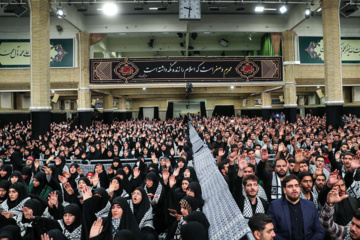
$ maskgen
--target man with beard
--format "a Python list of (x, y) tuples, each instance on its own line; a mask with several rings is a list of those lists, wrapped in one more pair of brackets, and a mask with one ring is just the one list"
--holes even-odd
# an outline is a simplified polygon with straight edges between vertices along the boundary
[(288, 171), (288, 165), (285, 159), (277, 159), (275, 163), (275, 172), (270, 172), (265, 168), (266, 164), (266, 160), (267, 161), (269, 157), (267, 149), (262, 149), (261, 152), (261, 160), (258, 165), (257, 168), (257, 172), (259, 177), (263, 182), (265, 191), (269, 200), (270, 201), (281, 198), (283, 194), (281, 186), (281, 182), (285, 177)]
[(258, 213), (253, 216), (249, 221), (249, 226), (252, 231), (254, 236), (256, 240), (273, 240), (276, 235), (274, 231), (274, 226), (272, 222), (272, 216), (265, 214)]
[(317, 197), (317, 199), (320, 192), (323, 188), (326, 183), (326, 178), (324, 174), (319, 174), (321, 175), (317, 175), (315, 179), (315, 183), (312, 191), (313, 195)]
[(300, 198), (300, 186), (299, 179), (294, 175), (289, 175), (283, 179), (282, 184), (285, 197), (271, 202), (267, 213), (273, 216), (274, 229), (277, 236), (276, 238), (280, 240), (299, 239), (303, 240), (307, 239), (316, 240), (323, 240), (325, 233), (320, 224), (318, 211), (312, 202)]
[(265, 213), (268, 207), (268, 204), (266, 200), (258, 196), (259, 186), (259, 178), (252, 174), (244, 176), (244, 170), (247, 166), (247, 164), (245, 156), (242, 156), (238, 162), (239, 169), (238, 174), (234, 181), (234, 190), (233, 195), (235, 200), (245, 219), (248, 220), (256, 213)]
[(343, 201), (349, 196), (344, 194), (345, 195), (340, 196), (339, 192), (340, 190), (338, 186), (332, 189), (329, 193), (327, 197), (327, 201), (321, 213), (320, 222), (323, 227), (328, 235), (330, 235), (332, 239), (344, 240), (345, 239), (360, 240), (360, 210), (356, 210), (349, 225), (342, 225), (335, 223), (333, 218), (335, 210), (335, 205)]
[(317, 196), (314, 196), (312, 192), (313, 185), (313, 181), (312, 176), (310, 173), (306, 172), (303, 172), (299, 174), (300, 186), (301, 187), (300, 198), (312, 201), (315, 205), (318, 210), (318, 200)]
[[(334, 222), (340, 225), (346, 226), (353, 218), (353, 214), (358, 208), (358, 204), (356, 199), (352, 197), (347, 197), (341, 201), (336, 203), (334, 207), (334, 213), (333, 218)], [(347, 190), (344, 180), (338, 177), (339, 172), (340, 171), (336, 170), (330, 174), (329, 180), (327, 183), (319, 193), (319, 202), (322, 206), (326, 203), (327, 195), (334, 187), (338, 187), (339, 196), (341, 197), (345, 195)]]

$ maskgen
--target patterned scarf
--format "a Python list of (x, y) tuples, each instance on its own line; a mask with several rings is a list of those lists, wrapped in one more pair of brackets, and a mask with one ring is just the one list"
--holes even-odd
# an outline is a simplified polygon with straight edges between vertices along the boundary
[[(150, 227), (150, 228), (154, 229), (153, 216), (152, 210), (153, 211), (151, 204), (150, 207), (141, 220), (139, 224), (139, 228), (140, 230), (146, 227)], [(134, 206), (132, 201), (130, 200), (128, 202), (131, 210), (134, 214)]]
[(121, 218), (116, 219), (112, 218), (112, 224), (113, 228), (112, 233), (113, 239), (114, 237), (119, 230), (118, 228), (119, 228), (121, 220)]
[(178, 223), (176, 231), (174, 235), (174, 238), (172, 239), (177, 240), (181, 239), (181, 227), (185, 222), (182, 216)]
[(57, 221), (59, 222), (59, 223), (63, 231), (62, 231), (66, 238), (70, 240), (81, 240), (82, 229), (82, 225), (79, 225), (74, 231), (70, 232), (66, 229), (65, 224), (63, 221), (63, 219)]
[(28, 198), (23, 199), (20, 203), (11, 209), (9, 211), (9, 207), (7, 203), (8, 199), (6, 200), (2, 203), (1, 202), (0, 208), (4, 209), (3, 210), (3, 212), (10, 212), (17, 216), (21, 215), (23, 214), (22, 209), (26, 201), (30, 199), (30, 197), (26, 197)]
[[(257, 195), (259, 197), (265, 200), (266, 201), (268, 201), (266, 193), (262, 186), (258, 185), (259, 189)], [(243, 196), (245, 197), (247, 196), (245, 191), (242, 191)]]
[[(313, 194), (312, 190), (310, 193), (312, 195), (312, 199), (314, 200), (312, 200), (315, 205), (317, 210), (319, 211), (318, 196)], [(303, 199), (308, 200), (302, 191), (300, 191), (300, 198)], [(310, 199), (309, 201), (311, 201)]]
[(111, 203), (109, 201), (104, 208), (98, 212), (96, 213), (95, 214), (97, 218), (103, 218), (107, 217), (111, 207)]
[(23, 223), (22, 221), (23, 217), (23, 215), (19, 215), (14, 217), (16, 221), (17, 226), (20, 228), (20, 232), (22, 237), (26, 234), (27, 230), (28, 227), (32, 227), (32, 222), (27, 222)]
[(281, 181), (280, 179), (274, 171), (272, 174), (271, 192), (271, 200), (278, 199), (282, 198), (282, 194)]
[[(245, 197), (244, 200), (245, 200), (244, 203), (243, 216), (247, 222), (253, 215), (253, 213), (251, 203), (248, 197)], [(255, 213), (265, 213), (265, 210), (261, 200), (257, 195), (256, 200), (257, 201)]]
[[(156, 205), (160, 199), (160, 198), (162, 191), (162, 185), (163, 184), (159, 183), (154, 195), (154, 196), (152, 201), (149, 197), (149, 199), (152, 205)], [(148, 193), (147, 186), (145, 185), (144, 189), (146, 193)]]

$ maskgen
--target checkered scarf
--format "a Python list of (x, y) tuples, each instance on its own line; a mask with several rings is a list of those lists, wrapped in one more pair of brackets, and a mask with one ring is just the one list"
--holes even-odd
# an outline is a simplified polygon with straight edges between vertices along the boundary
[(64, 234), (67, 239), (72, 240), (79, 240), (81, 239), (82, 229), (82, 225), (79, 225), (74, 231), (70, 232), (65, 228), (65, 222), (64, 224), (63, 219), (59, 220), (58, 221), (62, 229), (62, 233)]
[(274, 171), (272, 174), (271, 192), (271, 200), (278, 199), (282, 198), (282, 194), (281, 181), (280, 179)]
[[(248, 221), (253, 215), (253, 213), (251, 203), (248, 197), (246, 197), (244, 198), (244, 202), (243, 217)], [(257, 195), (256, 199), (257, 203), (255, 213), (265, 213), (265, 210), (261, 200)]]
[(98, 212), (96, 213), (95, 214), (97, 218), (103, 218), (107, 217), (111, 207), (111, 203), (109, 202), (108, 202), (105, 207)]

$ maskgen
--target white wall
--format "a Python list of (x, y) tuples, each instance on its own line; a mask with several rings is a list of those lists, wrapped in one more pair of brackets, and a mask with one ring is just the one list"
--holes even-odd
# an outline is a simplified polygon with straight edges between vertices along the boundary
[(12, 94), (10, 93), (1, 93), (1, 108), (12, 108)]

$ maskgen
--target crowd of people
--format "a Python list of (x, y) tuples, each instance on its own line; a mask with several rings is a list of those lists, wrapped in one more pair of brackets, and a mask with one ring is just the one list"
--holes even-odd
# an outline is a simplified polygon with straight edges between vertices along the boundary
[[(0, 132), (0, 238), (17, 239), (146, 239), (209, 239), (210, 224), (202, 210), (204, 206), (201, 187), (193, 167), (193, 154), (186, 117), (162, 121), (132, 120), (124, 122), (115, 121), (110, 126), (98, 121), (86, 129), (75, 125), (70, 121), (59, 124), (51, 124), (49, 133), (34, 140), (31, 131), (31, 123), (7, 124)], [(359, 122), (355, 115), (346, 116), (343, 127), (336, 129), (326, 125), (326, 117), (307, 116), (299, 117), (295, 123), (289, 123), (283, 119), (271, 119), (265, 122), (261, 118), (235, 117), (209, 117), (193, 116), (192, 123), (205, 145), (212, 151), (214, 159), (236, 202), (256, 239), (262, 240), (275, 239), (360, 239), (360, 214), (358, 210), (360, 194), (360, 174), (357, 170), (360, 165), (360, 141)], [(102, 163), (96, 164), (94, 171), (85, 174), (81, 165), (85, 160), (109, 159), (113, 163), (106, 169)], [(125, 159), (136, 159), (134, 165), (126, 163)], [(146, 163), (145, 159), (151, 159), (151, 163)], [(65, 162), (71, 159), (72, 164)]]

